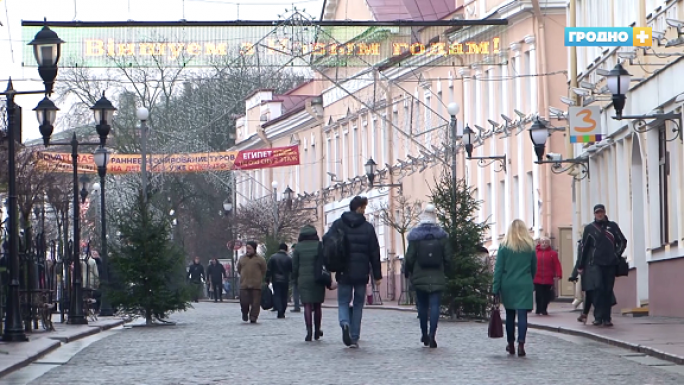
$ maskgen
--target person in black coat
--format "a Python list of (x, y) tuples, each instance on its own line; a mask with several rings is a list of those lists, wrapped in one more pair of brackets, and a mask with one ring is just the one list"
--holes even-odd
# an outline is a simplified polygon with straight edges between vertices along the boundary
[(287, 306), (289, 294), (289, 290), (290, 276), (293, 268), (292, 259), (287, 253), (288, 248), (285, 243), (280, 243), (278, 252), (274, 253), (269, 259), (267, 266), (266, 279), (266, 284), (273, 284), (273, 291), (274, 307), (277, 312), (277, 318), (285, 318), (285, 313)]
[(223, 265), (214, 257), (207, 268), (207, 276), (209, 279), (213, 288), (214, 302), (223, 301), (222, 297), (223, 287), (222, 283), (223, 279), (227, 277), (225, 269)]
[(614, 301), (613, 292), (619, 258), (626, 248), (627, 241), (616, 222), (610, 221), (606, 215), (605, 205), (597, 204), (594, 208), (595, 221), (585, 227), (582, 238), (582, 250), (577, 264), (577, 272), (582, 275), (582, 281), (586, 280), (596, 288), (586, 288), (586, 283), (583, 282), (583, 288), (591, 293), (591, 300), (594, 306), (594, 325), (612, 327), (611, 309)]
[(189, 266), (188, 271), (187, 278), (191, 284), (195, 286), (193, 293), (193, 298), (194, 302), (199, 302), (199, 298), (201, 290), (202, 284), (205, 280), (205, 270), (203, 266), (200, 262), (199, 257), (195, 257), (193, 263)]
[[(344, 270), (335, 274), (335, 278), (338, 284), (337, 294), (338, 298), (338, 318), (343, 334), (343, 341), (345, 345), (354, 348), (358, 348), (363, 308), (365, 301), (366, 289), (371, 271), (376, 285), (380, 286), (382, 278), (379, 242), (373, 225), (368, 222), (364, 216), (368, 201), (366, 197), (356, 196), (351, 201), (349, 206), (350, 210), (342, 214), (341, 218), (337, 219), (323, 238), (324, 243), (329, 234), (335, 234), (338, 229), (342, 229), (346, 235), (347, 247), (347, 265)], [(353, 309), (351, 316), (349, 304), (353, 296)]]

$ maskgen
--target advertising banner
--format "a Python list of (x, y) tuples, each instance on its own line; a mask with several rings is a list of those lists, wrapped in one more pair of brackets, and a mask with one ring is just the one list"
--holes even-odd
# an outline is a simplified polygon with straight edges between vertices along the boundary
[[(152, 154), (148, 155), (147, 171), (155, 173), (182, 173), (216, 171), (229, 171), (234, 169), (249, 170), (297, 165), (299, 165), (299, 146), (290, 146), (277, 148), (237, 151), (182, 154)], [(39, 169), (46, 172), (58, 172), (71, 173), (73, 169), (71, 153), (61, 153), (37, 151), (34, 156)], [(142, 155), (138, 154), (110, 154), (107, 170), (107, 174), (118, 174), (137, 173), (141, 172)], [(78, 173), (97, 173), (97, 168), (92, 154), (80, 154), (78, 158)]]
[[(486, 56), (490, 65), (500, 62), (499, 53), (507, 44), (503, 37), (505, 29), (504, 25), (460, 29), (455, 40), (424, 43), (414, 42), (414, 27), (397, 25), (393, 26), (369, 25), (315, 27), (308, 25), (280, 25), (276, 22), (263, 22), (258, 25), (246, 25), (242, 22), (150, 22), (140, 21), (118, 22), (50, 22), (50, 27), (66, 43), (62, 47), (60, 68), (114, 68), (171, 66), (176, 67), (214, 67), (235, 61), (253, 63), (259, 66), (296, 66), (309, 67), (312, 61), (322, 67), (365, 67), (385, 62), (394, 58), (419, 57), (458, 57), (461, 61), (482, 60)], [(37, 66), (31, 47), (26, 45), (43, 26), (44, 21), (22, 21), (22, 37), (24, 42), (23, 57), (26, 66)], [(421, 33), (427, 36), (438, 36), (456, 29), (452, 26), (427, 26)], [(451, 66), (451, 61), (440, 64)]]

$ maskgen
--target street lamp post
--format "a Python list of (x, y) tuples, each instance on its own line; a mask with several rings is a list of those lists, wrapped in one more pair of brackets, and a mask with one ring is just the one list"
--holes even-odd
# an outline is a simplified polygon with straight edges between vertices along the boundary
[[(545, 155), (549, 160), (543, 160), (545, 152), (545, 145), (547, 140), (550, 135), (551, 129), (542, 122), (537, 115), (529, 130), (531, 139), (537, 159), (536, 164), (552, 164), (551, 171), (555, 174), (559, 174), (570, 171), (575, 180), (580, 180), (589, 177), (589, 158), (562, 159), (560, 154), (551, 154)], [(575, 172), (576, 166), (580, 168), (579, 173)], [(562, 164), (570, 164), (566, 167), (563, 167)]]
[(141, 107), (137, 109), (136, 114), (137, 117), (141, 122), (141, 184), (143, 197), (143, 201), (147, 201), (147, 123), (146, 123), (149, 117), (149, 111), (146, 107)]
[(97, 167), (100, 180), (100, 209), (101, 231), (101, 260), (102, 272), (100, 279), (102, 285), (105, 288), (101, 294), (100, 311), (100, 316), (113, 316), (114, 312), (108, 299), (106, 292), (109, 288), (108, 247), (106, 224), (106, 216), (105, 187), (107, 167), (110, 155), (106, 148), (101, 146), (94, 153), (94, 161)]
[(272, 185), (273, 193), (273, 204), (274, 226), (274, 240), (276, 240), (278, 236), (278, 226), (279, 220), (278, 205), (277, 190), (278, 186), (278, 182), (277, 181), (273, 181), (271, 185)]
[(478, 166), (483, 167), (490, 165), (495, 162), (499, 162), (500, 169), (496, 169), (495, 171), (506, 171), (506, 165), (507, 157), (506, 155), (498, 156), (476, 157), (472, 157), (472, 152), (474, 148), (473, 143), (477, 140), (476, 135), (470, 127), (467, 124), (463, 131), (463, 142), (466, 152), (468, 160), (478, 160)]
[(452, 102), (447, 105), (447, 111), (450, 116), (450, 134), (451, 160), (450, 164), (451, 168), (452, 178), (456, 179), (457, 171), (457, 141), (458, 137), (457, 128), (457, 119), (456, 115), (460, 112), (460, 108), (459, 104), (455, 102)]
[[(58, 70), (58, 63), (61, 53), (61, 44), (64, 43), (55, 32), (48, 27), (46, 22), (45, 26), (38, 32), (29, 44), (33, 47), (34, 56), (38, 64), (38, 71), (44, 84), (44, 90), (30, 91), (15, 91), (11, 79), (8, 82), (7, 88), (1, 95), (6, 96), (8, 155), (8, 205), (9, 262), (10, 276), (6, 304), (5, 326), (3, 331), (2, 342), (18, 342), (29, 341), (22, 326), (19, 291), (19, 268), (20, 264), (18, 247), (19, 235), (18, 227), (19, 223), (17, 200), (16, 171), (16, 138), (15, 126), (17, 121), (21, 121), (21, 116), (15, 116), (17, 107), (13, 99), (19, 95), (35, 95), (44, 94), (48, 95), (52, 93)], [(54, 122), (56, 115), (56, 109), (47, 118)]]
[(388, 184), (374, 184), (375, 179), (375, 175), (377, 171), (377, 163), (370, 157), (364, 165), (366, 175), (370, 188), (376, 187), (377, 188), (384, 188), (397, 187), (401, 196), (402, 193), (403, 185), (402, 183)]
[(234, 231), (234, 226), (232, 218), (229, 217), (232, 213), (233, 205), (231, 201), (227, 199), (223, 203), (223, 208), (225, 216), (229, 218), (229, 237), (230, 241), (231, 249), (230, 251), (231, 255), (231, 274), (230, 278), (231, 290), (231, 299), (235, 299), (235, 279), (234, 275), (235, 271), (235, 263), (237, 259), (236, 239)]
[(73, 224), (74, 228), (73, 241), (73, 259), (74, 265), (72, 281), (73, 286), (69, 312), (68, 324), (88, 324), (87, 319), (84, 314), (82, 297), (83, 293), (82, 271), (80, 261), (80, 204), (78, 186), (78, 148), (82, 145), (104, 147), (111, 128), (114, 113), (116, 109), (106, 97), (103, 92), (102, 96), (91, 108), (94, 114), (99, 142), (79, 142), (75, 132), (69, 142), (52, 142), (50, 139), (53, 129), (54, 116), (57, 110), (53, 103), (46, 98), (35, 108), (45, 146), (54, 145), (67, 145), (71, 146), (74, 191), (73, 198)]

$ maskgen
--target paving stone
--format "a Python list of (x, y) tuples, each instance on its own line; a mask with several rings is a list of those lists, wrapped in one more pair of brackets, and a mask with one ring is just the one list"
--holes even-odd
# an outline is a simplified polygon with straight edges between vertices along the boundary
[(681, 385), (684, 381), (684, 374), (655, 367), (642, 365), (602, 350), (592, 345), (581, 345), (542, 333), (529, 332), (527, 345), (528, 357), (522, 358), (508, 356), (504, 351), (505, 341), (487, 339), (487, 324), (441, 322), (437, 338), (439, 349), (422, 348), (417, 320), (414, 313), (379, 310), (365, 310), (359, 349), (347, 349), (342, 343), (335, 309), (324, 309), (323, 320), (324, 338), (318, 342), (304, 342), (305, 331), (302, 315), (289, 313), (287, 319), (276, 319), (272, 312), (262, 312), (258, 325), (241, 323), (239, 306), (234, 304), (199, 303), (191, 311), (172, 316), (177, 326), (158, 328), (132, 328), (116, 333), (85, 348), (66, 364), (55, 368), (29, 384), (36, 385), (108, 385), (113, 383), (143, 385), (290, 384), (304, 385), (343, 384), (401, 385), (433, 380), (435, 384), (459, 384), (555, 385), (562, 383), (594, 385), (598, 383)]

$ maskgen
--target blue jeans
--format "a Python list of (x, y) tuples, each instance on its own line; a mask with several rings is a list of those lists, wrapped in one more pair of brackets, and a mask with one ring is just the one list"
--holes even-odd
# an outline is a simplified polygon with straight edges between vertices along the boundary
[[(343, 327), (347, 324), (350, 328), (350, 331), (352, 342), (357, 342), (360, 336), (361, 323), (363, 307), (366, 299), (366, 283), (361, 284), (351, 285), (338, 284), (337, 292), (338, 306), (338, 317), (340, 326)], [(350, 312), (349, 305), (353, 298), (353, 310), (350, 321)]]
[(520, 343), (524, 343), (528, 326), (527, 323), (527, 317), (528, 311), (524, 309), (506, 309), (506, 321), (505, 319), (506, 327), (507, 341), (512, 344), (515, 340), (515, 326), (516, 314), (518, 318), (518, 334), (519, 332), (518, 341)]
[(442, 292), (429, 292), (420, 290), (416, 290), (417, 303), (418, 313), (421, 331), (423, 335), (428, 335), (428, 318), (430, 323), (429, 336), (433, 337), (436, 335), (436, 331), (440, 314), (440, 305)]

